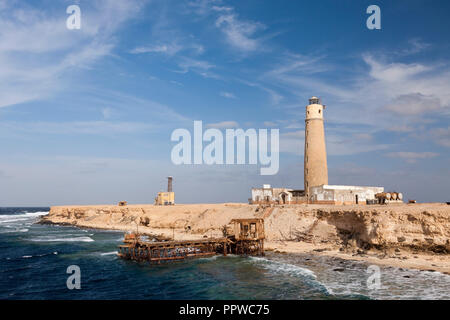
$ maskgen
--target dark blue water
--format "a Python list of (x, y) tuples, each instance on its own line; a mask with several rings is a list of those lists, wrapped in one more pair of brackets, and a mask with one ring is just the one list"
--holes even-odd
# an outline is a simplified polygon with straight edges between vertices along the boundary
[[(305, 255), (268, 254), (266, 258), (249, 258), (234, 256), (205, 258), (160, 265), (151, 265), (118, 259), (116, 255), (117, 249), (123, 238), (123, 232), (82, 229), (72, 227), (36, 224), (40, 216), (48, 212), (48, 208), (0, 208), (0, 299), (329, 299), (408, 298), (413, 299), (428, 298), (450, 298), (450, 277), (439, 273), (423, 272), (408, 270), (402, 271), (392, 268), (383, 268), (382, 288), (378, 290), (367, 290), (367, 264)], [(68, 290), (66, 283), (68, 277), (67, 268), (72, 265), (80, 266), (81, 273), (81, 290)], [(337, 266), (345, 268), (345, 272), (332, 271)]]

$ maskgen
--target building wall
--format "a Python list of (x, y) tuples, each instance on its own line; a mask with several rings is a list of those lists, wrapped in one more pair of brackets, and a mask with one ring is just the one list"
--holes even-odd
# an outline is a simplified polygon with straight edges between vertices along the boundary
[(170, 205), (175, 204), (174, 197), (174, 192), (159, 192), (156, 199), (155, 204), (158, 205), (165, 205), (169, 204)]
[(308, 192), (309, 188), (313, 186), (328, 185), (328, 180), (327, 161), (325, 139), (323, 119), (323, 106), (319, 104), (311, 104), (306, 107), (305, 130), (305, 141), (304, 164), (304, 190)]
[(350, 186), (330, 185), (323, 185), (323, 186), (310, 187), (310, 194), (309, 198), (310, 202), (315, 203), (345, 204), (355, 204), (357, 200), (359, 204), (365, 204), (367, 200), (372, 200), (376, 199), (374, 194), (379, 193), (384, 191), (383, 187)]
[(252, 201), (254, 202), (273, 201), (273, 189), (271, 188), (252, 188)]
[(251, 201), (253, 204), (264, 203), (283, 203), (283, 195), (284, 197), (284, 203), (291, 203), (292, 199), (291, 189), (283, 188), (252, 188), (252, 196)]
[(307, 203), (324, 204), (334, 204), (338, 205), (347, 204), (360, 204), (366, 204), (366, 200), (375, 200), (375, 194), (380, 193), (384, 191), (384, 187), (356, 186), (328, 185), (323, 185), (321, 186), (310, 187), (309, 198), (304, 195), (293, 196), (293, 189), (281, 188), (252, 188), (252, 198), (249, 199), (251, 204), (303, 204)]

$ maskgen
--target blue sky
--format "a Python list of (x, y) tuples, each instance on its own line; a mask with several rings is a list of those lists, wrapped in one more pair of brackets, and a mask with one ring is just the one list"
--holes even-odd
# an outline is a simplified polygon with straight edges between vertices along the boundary
[[(247, 201), (251, 187), (264, 183), (295, 188), (303, 188), (303, 169), (304, 109), (310, 95), (319, 96), (326, 105), (325, 120), (330, 184), (375, 185), (403, 192), (406, 198), (421, 201), (450, 201), (450, 60), (450, 22), (447, 18), (450, 7), (449, 1), (317, 1), (228, 1), (212, 0), (190, 1), (115, 1), (111, 0), (29, 1), (0, 0), (0, 206), (110, 203), (125, 200), (134, 203), (152, 203), (155, 193), (165, 188), (167, 175), (173, 175), (177, 203)], [(247, 165), (221, 166), (174, 166), (170, 159), (172, 130), (179, 128), (192, 130), (193, 120), (202, 120), (205, 126), (220, 128), (280, 128), (280, 172), (273, 176), (260, 176), (258, 167)], [(81, 6), (81, 30), (68, 30), (66, 8), (73, 4)], [(375, 3), (381, 8), (381, 30), (368, 30), (366, 8)]]

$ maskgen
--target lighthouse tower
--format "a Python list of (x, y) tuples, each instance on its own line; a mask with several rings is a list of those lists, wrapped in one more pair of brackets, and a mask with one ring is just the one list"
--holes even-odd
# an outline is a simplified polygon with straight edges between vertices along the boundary
[(323, 110), (326, 108), (321, 103), (319, 98), (315, 97), (311, 97), (309, 100), (309, 104), (306, 108), (305, 129), (305, 141), (304, 164), (304, 186), (305, 192), (309, 200), (310, 196), (309, 192), (309, 188), (313, 186), (328, 185), (328, 180), (327, 161), (323, 117)]

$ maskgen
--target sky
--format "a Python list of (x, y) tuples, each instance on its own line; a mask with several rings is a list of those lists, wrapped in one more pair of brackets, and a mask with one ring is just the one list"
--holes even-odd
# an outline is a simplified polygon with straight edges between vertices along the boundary
[[(166, 189), (166, 176), (173, 175), (176, 203), (246, 202), (251, 195), (250, 188), (270, 184), (275, 187), (303, 188), (304, 116), (309, 97), (318, 96), (326, 106), (324, 113), (329, 175), (329, 184), (383, 186), (386, 190), (402, 192), (405, 198), (425, 202), (450, 201), (450, 40), (449, 2), (436, 0), (383, 1), (321, 0), (308, 1), (144, 0), (36, 0), (30, 1), (0, 0), (0, 206), (43, 206), (73, 204), (106, 204), (125, 200), (131, 203), (152, 203), (157, 192)], [(194, 120), (202, 121), (205, 128), (272, 128), (280, 131), (280, 171), (275, 175), (261, 176), (258, 165), (173, 165), (170, 154), (175, 143), (169, 139), (176, 128), (192, 130)], [(377, 4), (381, 11), (381, 30), (366, 28), (367, 6)], [(81, 29), (66, 28), (67, 7), (76, 4), (81, 9)]]

